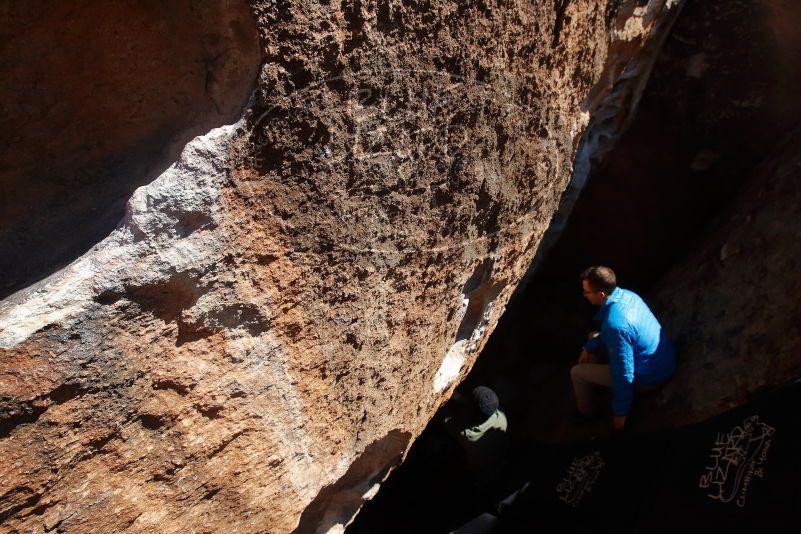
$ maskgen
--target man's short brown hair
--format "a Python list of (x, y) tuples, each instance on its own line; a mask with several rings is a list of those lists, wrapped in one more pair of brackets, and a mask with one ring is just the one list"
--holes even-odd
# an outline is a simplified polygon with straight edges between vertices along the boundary
[(593, 289), (610, 294), (616, 289), (616, 277), (614, 272), (611, 268), (604, 266), (593, 266), (586, 269), (581, 273), (580, 278), (582, 280), (586, 280)]

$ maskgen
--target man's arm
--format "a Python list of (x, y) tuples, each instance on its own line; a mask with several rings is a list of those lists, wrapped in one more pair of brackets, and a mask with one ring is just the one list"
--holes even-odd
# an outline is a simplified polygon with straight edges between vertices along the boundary
[(603, 347), (604, 343), (599, 334), (586, 342), (583, 347), (586, 352), (593, 354), (597, 354)]
[(601, 336), (596, 334), (586, 342), (578, 359), (578, 363), (587, 363), (591, 362), (591, 355), (599, 353), (604, 347), (604, 343), (601, 338)]
[[(634, 373), (633, 350), (630, 336), (626, 330), (615, 328), (608, 337), (607, 346), (609, 354), (609, 360), (613, 391), (613, 415), (617, 418), (626, 416), (630, 410), (634, 391)], [(624, 424), (625, 420), (616, 420), (614, 424)]]

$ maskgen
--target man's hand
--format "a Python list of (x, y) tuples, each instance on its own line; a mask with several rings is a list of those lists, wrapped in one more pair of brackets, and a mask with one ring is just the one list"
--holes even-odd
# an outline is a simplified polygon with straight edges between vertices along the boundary
[(582, 349), (582, 351), (578, 360), (578, 363), (582, 364), (585, 363), (589, 363), (590, 359), (590, 354), (586, 349)]
[(619, 431), (624, 429), (626, 420), (626, 416), (614, 416), (613, 419), (613, 423), (614, 429)]

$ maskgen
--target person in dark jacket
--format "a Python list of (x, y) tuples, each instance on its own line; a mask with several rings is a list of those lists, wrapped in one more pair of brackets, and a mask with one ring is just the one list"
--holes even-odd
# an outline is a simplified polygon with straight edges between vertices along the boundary
[(492, 389), (484, 386), (477, 386), (471, 392), (472, 402), (456, 392), (452, 402), (455, 415), (445, 419), (446, 428), (456, 440), (463, 452), (467, 468), (477, 481), (488, 481), (494, 474), (495, 469), (505, 461), (509, 443), (507, 433), (507, 418), (501, 409), (498, 397)]
[[(611, 387), (613, 391), (612, 413), (615, 430), (623, 429), (636, 391), (652, 390), (670, 379), (675, 370), (675, 355), (673, 347), (656, 318), (642, 299), (632, 291), (617, 287), (615, 274), (609, 267), (595, 266), (587, 269), (581, 274), (583, 293), (592, 305), (601, 306), (595, 318), (600, 321), (600, 333), (585, 344), (576, 365), (571, 368), (571, 376), (578, 409), (583, 415), (591, 415), (594, 411), (592, 396), (597, 386)], [(608, 364), (598, 363), (598, 355), (604, 348), (608, 356)]]

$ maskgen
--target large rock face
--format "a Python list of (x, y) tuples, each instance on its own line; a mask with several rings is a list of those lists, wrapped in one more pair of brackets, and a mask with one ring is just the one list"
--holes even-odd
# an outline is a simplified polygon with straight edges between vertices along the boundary
[(422, 5), (359, 2), (281, 5), (253, 2), (265, 61), (251, 103), (238, 123), (221, 127), (187, 144), (179, 161), (129, 199), (123, 223), (92, 250), (39, 285), (10, 297), (0, 305), (1, 517), (7, 530), (122, 531), (325, 531), (347, 522), (466, 372), (528, 266), (569, 179), (578, 141), (592, 112), (676, 3), (583, 0), (535, 3), (433, 2)]

